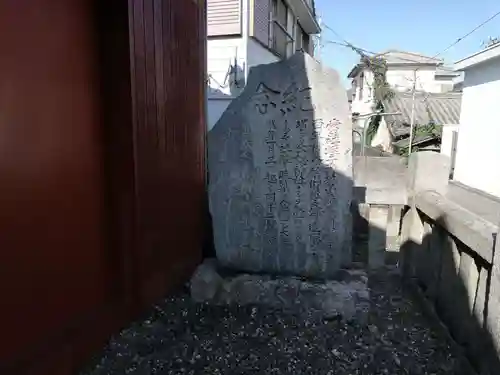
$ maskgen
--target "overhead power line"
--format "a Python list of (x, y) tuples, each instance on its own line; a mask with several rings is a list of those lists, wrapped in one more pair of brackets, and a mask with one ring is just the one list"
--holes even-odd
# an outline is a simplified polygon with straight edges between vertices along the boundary
[(354, 45), (341, 36), (341, 35), (328, 25), (323, 22), (322, 25), (323, 26), (330, 31), (345, 43), (345, 46), (349, 47), (362, 56), (366, 55), (363, 53), (366, 52), (371, 53), (367, 51)]
[[(452, 43), (443, 50), (431, 57), (434, 59), (440, 56), (462, 41), (463, 40), (471, 35), (485, 25), (500, 15), (500, 10), (484, 21), (462, 36), (458, 38)], [(336, 42), (332, 41), (327, 41), (327, 43), (342, 45), (349, 47), (362, 56), (366, 53), (373, 54), (375, 55), (376, 53), (367, 50), (354, 45), (348, 41), (341, 35), (335, 30), (331, 27), (323, 22), (321, 25), (330, 31), (345, 43)], [(412, 60), (403, 58), (403, 60), (412, 61)]]
[[(379, 55), (380, 53), (373, 52), (357, 46), (352, 43), (348, 41), (332, 28), (323, 22), (321, 25), (330, 31), (340, 39), (342, 40), (342, 42), (327, 40), (323, 42), (326, 44), (334, 44), (350, 48), (357, 53), (362, 57), (366, 57), (368, 55)], [(415, 63), (418, 63), (419, 61), (412, 59), (402, 57), (398, 57), (399, 60)]]
[[(364, 54), (379, 55), (380, 53), (373, 52), (357, 46), (352, 45), (351, 43), (347, 44), (342, 42), (327, 40), (323, 42), (326, 44), (333, 44), (350, 48), (355, 50), (356, 53), (356, 51), (360, 51), (364, 53)], [(399, 60), (405, 61), (413, 63), (417, 63), (420, 61), (403, 57), (398, 57)]]
[(323, 42), (326, 44), (333, 44), (341, 46), (350, 48), (356, 50), (354, 51), (358, 51), (358, 50), (367, 54), (371, 54), (376, 55), (377, 53), (355, 46), (353, 46), (350, 42), (349, 44), (342, 42), (327, 40)]
[(471, 35), (472, 34), (483, 26), (491, 21), (495, 18), (500, 15), (500, 11), (499, 11), (492, 16), (486, 20), (461, 37), (459, 38), (447, 47), (442, 51), (432, 57), (435, 58), (441, 55), (446, 52), (464, 39)]

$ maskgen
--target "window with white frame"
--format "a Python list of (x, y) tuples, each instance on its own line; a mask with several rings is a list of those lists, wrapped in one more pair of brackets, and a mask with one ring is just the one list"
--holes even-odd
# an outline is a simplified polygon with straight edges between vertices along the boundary
[(293, 17), (291, 16), (291, 12), (284, 0), (271, 0), (272, 4), (271, 11), (271, 26), (270, 30), (271, 36), (271, 47), (277, 54), (283, 58), (288, 57), (292, 52), (292, 48), (294, 39), (289, 30), (293, 31), (295, 22), (290, 22)]

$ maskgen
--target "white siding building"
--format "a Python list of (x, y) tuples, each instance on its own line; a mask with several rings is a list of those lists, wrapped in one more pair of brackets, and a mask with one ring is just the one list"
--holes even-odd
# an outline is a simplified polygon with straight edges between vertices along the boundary
[(302, 49), (312, 55), (313, 45), (310, 35), (320, 33), (319, 25), (315, 17), (314, 0), (207, 0), (207, 31), (208, 35), (207, 50), (207, 115), (208, 129), (212, 128), (230, 103), (241, 91), (245, 85), (250, 67), (261, 64), (271, 63), (290, 56), (297, 50)]
[(460, 124), (455, 162), (454, 179), (464, 184), (496, 196), (500, 198), (500, 119), (497, 112), (500, 101), (500, 44), (496, 44), (473, 55), (456, 62), (456, 69), (464, 72), (462, 104), (460, 118)]
[[(459, 74), (443, 66), (441, 60), (414, 53), (395, 50), (391, 50), (375, 55), (385, 59), (387, 63), (387, 68), (386, 79), (390, 86), (397, 92), (408, 92), (412, 90), (415, 81), (415, 90), (420, 92), (437, 93), (452, 91), (454, 86), (454, 81)], [(351, 80), (352, 88), (352, 113), (357, 113), (361, 115), (371, 113), (374, 102), (373, 89), (373, 73), (365, 66), (360, 62), (351, 71), (348, 76)]]

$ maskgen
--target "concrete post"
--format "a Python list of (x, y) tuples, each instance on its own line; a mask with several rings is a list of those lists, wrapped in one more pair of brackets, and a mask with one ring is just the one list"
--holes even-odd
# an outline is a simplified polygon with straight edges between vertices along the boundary
[(387, 230), (389, 207), (385, 206), (371, 205), (369, 212), (369, 229), (368, 252), (368, 264), (371, 269), (383, 268), (385, 264), (385, 257), (387, 237)]
[(403, 206), (399, 205), (391, 205), (389, 208), (389, 213), (387, 227), (387, 237), (386, 246), (385, 263), (391, 265), (396, 265), (398, 261), (399, 256), (400, 238), (400, 227), (401, 223)]
[(422, 251), (422, 243), (425, 235), (424, 226), (420, 218), (418, 211), (414, 205), (414, 197), (419, 193), (425, 191), (434, 191), (442, 195), (447, 194), (450, 166), (450, 157), (439, 153), (428, 151), (412, 153), (408, 159), (407, 182), (407, 189), (408, 203), (410, 206), (410, 211), (404, 216), (403, 221), (401, 239), (401, 249), (402, 271), (405, 277), (411, 278), (416, 276), (418, 257), (418, 251)]
[(446, 155), (430, 151), (411, 153), (408, 162), (408, 167), (407, 184), (408, 196), (410, 199), (418, 193), (422, 191), (434, 191), (442, 195), (446, 194), (448, 186), (451, 159)]
[(416, 208), (413, 206), (403, 217), (401, 237), (400, 262), (401, 260), (400, 268), (404, 278), (409, 279), (413, 278), (416, 274), (417, 260), (416, 253), (422, 245), (424, 234), (424, 227)]

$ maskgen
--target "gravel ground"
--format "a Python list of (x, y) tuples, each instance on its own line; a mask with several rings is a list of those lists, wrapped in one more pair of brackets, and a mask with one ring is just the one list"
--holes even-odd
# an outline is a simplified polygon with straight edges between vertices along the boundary
[(371, 296), (371, 310), (368, 325), (360, 326), (354, 322), (348, 323), (337, 321), (316, 321), (300, 318), (298, 314), (271, 309), (260, 306), (219, 306), (193, 303), (187, 294), (180, 294), (166, 300), (156, 307), (149, 318), (128, 328), (112, 340), (91, 369), (81, 373), (86, 375), (131, 374), (137, 375), (166, 374), (367, 374), (461, 374), (461, 358), (442, 334), (434, 330), (418, 308), (401, 289), (398, 277), (378, 274), (370, 276)]

